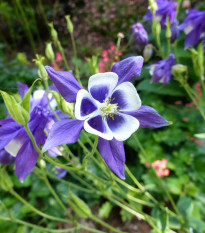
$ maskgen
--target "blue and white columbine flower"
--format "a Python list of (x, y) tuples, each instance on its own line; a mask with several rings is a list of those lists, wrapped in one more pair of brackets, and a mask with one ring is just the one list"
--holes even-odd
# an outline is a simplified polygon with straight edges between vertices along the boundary
[(173, 66), (175, 62), (175, 58), (174, 54), (170, 54), (168, 58), (167, 59), (161, 60), (157, 62), (149, 67), (148, 67), (150, 70), (150, 74), (152, 77), (152, 82), (158, 82), (166, 84), (171, 80), (172, 74), (172, 66)]
[(78, 140), (80, 133), (83, 128), (88, 132), (99, 136), (99, 150), (101, 155), (111, 170), (118, 175), (121, 179), (125, 179), (124, 171), (125, 155), (123, 141), (127, 139), (140, 127), (156, 128), (164, 126), (169, 123), (152, 108), (147, 106), (141, 106), (141, 101), (137, 92), (131, 81), (140, 75), (143, 63), (143, 58), (140, 56), (125, 59), (113, 65), (111, 72), (95, 74), (89, 78), (88, 85), (88, 90), (82, 89), (74, 77), (71, 72), (61, 71), (56, 71), (52, 68), (47, 66), (45, 67), (48, 74), (63, 97), (69, 102), (75, 102), (75, 115), (76, 119), (63, 120), (55, 123), (51, 130), (47, 140), (42, 150), (46, 152), (49, 148), (68, 143), (74, 143)]
[[(167, 16), (172, 24), (174, 21), (175, 16), (176, 12), (176, 3), (168, 0), (156, 0), (157, 5), (157, 9), (155, 14), (156, 18), (160, 23), (162, 28), (165, 27), (167, 18)], [(152, 11), (150, 10), (145, 14), (144, 19), (145, 19), (150, 21), (154, 19), (153, 18)]]
[(192, 9), (188, 11), (188, 15), (185, 19), (184, 21), (179, 27), (180, 30), (184, 30), (185, 34), (186, 34), (185, 43), (185, 48), (189, 48), (189, 47), (193, 46), (198, 43), (201, 38), (205, 41), (205, 11), (199, 11), (195, 9)]
[[(23, 126), (14, 121), (11, 117), (0, 121), (0, 164), (9, 164), (15, 162), (15, 171), (18, 178), (22, 183), (28, 174), (29, 175), (35, 166), (38, 159), (38, 152), (34, 148), (32, 143), (25, 130)], [(46, 136), (43, 129), (49, 130), (54, 122), (54, 118), (53, 114), (49, 109), (47, 102), (46, 92), (43, 90), (36, 90), (31, 98), (30, 103), (30, 119), (28, 125), (36, 141), (37, 145), (44, 144)], [(19, 89), (19, 94), (23, 100), (24, 94), (28, 91), (28, 87), (22, 83), (18, 83)], [(56, 148), (52, 148), (47, 152), (52, 156), (61, 155), (60, 151)], [(54, 98), (51, 102), (52, 107), (55, 107), (57, 104)]]

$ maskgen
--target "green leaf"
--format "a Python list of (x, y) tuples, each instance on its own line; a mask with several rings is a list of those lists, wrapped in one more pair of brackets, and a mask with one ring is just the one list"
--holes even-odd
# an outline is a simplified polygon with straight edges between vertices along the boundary
[(29, 114), (20, 104), (16, 102), (15, 98), (7, 93), (2, 91), (0, 91), (0, 93), (1, 93), (6, 106), (11, 116), (15, 121), (21, 125), (26, 125), (28, 122), (30, 118)]
[(13, 184), (11, 179), (7, 172), (5, 167), (4, 167), (0, 169), (0, 177), (1, 177), (0, 181), (0, 185), (3, 190), (8, 191), (12, 189), (13, 188)]
[(193, 206), (192, 199), (189, 197), (182, 197), (182, 199), (181, 197), (177, 203), (177, 207), (180, 213), (183, 217), (187, 217), (190, 216), (193, 210)]
[(86, 203), (77, 196), (70, 190), (69, 189), (69, 194), (71, 198), (71, 199), (78, 209), (82, 211), (83, 214), (87, 217), (91, 216), (92, 214), (90, 209)]
[(139, 91), (146, 91), (159, 94), (162, 95), (179, 96), (184, 96), (184, 90), (177, 85), (173, 82), (168, 83), (170, 84), (164, 85), (160, 83), (151, 83), (150, 80), (146, 79), (139, 83), (138, 87), (137, 85), (137, 90)]
[(98, 214), (100, 218), (108, 218), (113, 207), (111, 203), (107, 201), (107, 202), (104, 203), (99, 209)]

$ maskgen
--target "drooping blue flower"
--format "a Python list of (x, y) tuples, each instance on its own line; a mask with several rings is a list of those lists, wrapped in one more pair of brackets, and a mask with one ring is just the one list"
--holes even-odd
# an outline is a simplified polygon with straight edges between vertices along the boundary
[[(158, 0), (156, 1), (157, 5), (157, 9), (155, 15), (156, 15), (156, 19), (160, 22), (162, 28), (165, 27), (167, 18), (168, 16), (170, 21), (172, 24), (174, 21), (175, 16), (176, 12), (176, 3), (168, 0)], [(151, 21), (153, 19), (153, 15), (151, 10), (147, 10), (149, 11), (145, 14), (144, 19)]]
[(125, 178), (124, 170), (125, 156), (123, 141), (127, 139), (140, 127), (156, 128), (164, 126), (169, 123), (152, 108), (147, 106), (141, 106), (141, 101), (137, 92), (131, 81), (140, 75), (143, 64), (143, 58), (140, 56), (136, 57), (129, 57), (113, 65), (111, 72), (95, 74), (89, 78), (88, 85), (88, 90), (82, 89), (75, 79), (71, 72), (61, 71), (56, 71), (52, 68), (48, 66), (45, 67), (48, 74), (66, 101), (71, 102), (75, 102), (75, 115), (76, 119), (63, 120), (54, 124), (51, 130), (43, 149), (45, 153), (49, 148), (63, 144), (71, 143), (75, 143), (78, 139), (83, 128), (88, 132), (99, 136), (99, 144), (98, 144), (101, 155), (110, 169), (122, 179)]
[[(11, 117), (0, 121), (0, 159), (0, 164), (9, 164), (15, 161), (15, 171), (18, 178), (22, 183), (26, 177), (33, 169), (38, 159), (38, 152), (34, 148), (32, 143), (25, 130), (23, 126), (14, 121)], [(30, 103), (30, 120), (28, 123), (28, 125), (35, 138), (37, 145), (44, 144), (46, 137), (44, 129), (50, 130), (54, 117), (52, 113), (49, 110), (47, 102), (46, 92), (43, 90), (36, 90), (31, 98)], [(24, 95), (28, 89), (27, 85), (22, 83), (18, 83), (19, 89), (19, 94), (23, 100)], [(51, 148), (50, 152), (52, 156), (56, 156), (62, 154), (55, 148)], [(57, 105), (54, 99), (50, 101), (53, 107)]]
[(132, 32), (134, 36), (135, 40), (138, 45), (146, 45), (148, 42), (148, 35), (142, 24), (138, 22), (139, 23), (137, 23), (133, 25), (132, 26)]
[(205, 11), (199, 11), (195, 9), (192, 9), (188, 11), (188, 15), (185, 19), (184, 21), (179, 27), (180, 30), (184, 30), (185, 34), (186, 34), (185, 43), (185, 48), (189, 48), (189, 47), (193, 46), (198, 43), (201, 38), (204, 40), (205, 40)]
[(179, 36), (180, 31), (179, 28), (179, 22), (178, 21), (174, 21), (171, 25), (170, 29), (171, 31), (171, 43), (174, 43), (175, 41)]
[(166, 84), (171, 80), (172, 73), (172, 66), (173, 66), (175, 62), (175, 58), (174, 54), (170, 54), (168, 58), (157, 62), (149, 67), (151, 76), (152, 76), (152, 82), (160, 82)]

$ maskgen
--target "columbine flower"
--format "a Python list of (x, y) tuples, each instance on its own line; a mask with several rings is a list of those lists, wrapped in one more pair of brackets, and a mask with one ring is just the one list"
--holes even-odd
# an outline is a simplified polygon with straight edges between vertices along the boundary
[(164, 60), (159, 61), (147, 68), (151, 69), (150, 70), (150, 74), (152, 75), (152, 82), (160, 82), (166, 84), (170, 81), (172, 73), (171, 72), (172, 67), (174, 64), (175, 60), (175, 56), (172, 54), (170, 54), (168, 58)]
[[(177, 3), (166, 0), (158, 0), (156, 1), (157, 5), (157, 9), (155, 14), (158, 21), (160, 21), (161, 27), (165, 27), (167, 18), (168, 16), (170, 21), (172, 24), (174, 21), (175, 16), (176, 12), (176, 4)], [(144, 19), (148, 20), (152, 20), (153, 18), (152, 11), (150, 10), (145, 14)]]
[(71, 72), (59, 72), (48, 66), (45, 67), (50, 77), (66, 101), (71, 102), (75, 102), (75, 115), (76, 119), (72, 119), (56, 122), (52, 128), (47, 140), (42, 150), (46, 152), (49, 148), (63, 144), (74, 143), (78, 140), (80, 133), (83, 128), (88, 132), (99, 136), (99, 150), (103, 158), (111, 170), (124, 180), (125, 177), (124, 172), (125, 154), (122, 140), (123, 141), (130, 137), (139, 127), (155, 128), (164, 126), (169, 123), (152, 108), (148, 106), (141, 106), (141, 101), (135, 88), (131, 82), (133, 78), (137, 77), (140, 75), (143, 62), (143, 58), (139, 56), (125, 59), (113, 65), (111, 72), (95, 74), (96, 75), (91, 76), (88, 82), (88, 91), (81, 88)]
[(161, 160), (157, 160), (152, 163), (152, 167), (156, 170), (157, 175), (160, 177), (168, 176), (170, 172), (170, 170), (166, 168), (167, 160), (168, 159), (163, 159)]
[(140, 45), (146, 45), (148, 42), (148, 35), (146, 31), (141, 23), (137, 23), (133, 25), (132, 26), (132, 32), (135, 38), (136, 43)]
[[(15, 171), (18, 178), (22, 183), (25, 178), (33, 169), (38, 159), (38, 152), (34, 148), (31, 141), (26, 132), (23, 126), (14, 121), (11, 117), (0, 121), (0, 136), (1, 134), (0, 143), (0, 163), (5, 164), (9, 164), (15, 161)], [(44, 130), (46, 127), (49, 131), (51, 121), (54, 117), (52, 113), (49, 111), (47, 101), (46, 92), (43, 90), (38, 90), (34, 92), (33, 97), (31, 97), (30, 106), (30, 120), (28, 124), (30, 129), (33, 134), (36, 141), (37, 145), (44, 144), (46, 137)], [(22, 99), (23, 99), (25, 93), (27, 92), (28, 88), (24, 83), (18, 83), (19, 87), (19, 93)], [(56, 156), (58, 154), (62, 154), (55, 148), (51, 148), (50, 152), (52, 156)], [(51, 101), (52, 107), (56, 106), (55, 99)]]
[(184, 21), (179, 27), (180, 30), (184, 30), (185, 34), (186, 34), (185, 43), (185, 48), (187, 48), (197, 44), (201, 37), (203, 37), (203, 40), (205, 40), (205, 35), (204, 37), (205, 29), (205, 11), (199, 11), (195, 9), (192, 9), (188, 11), (188, 15)]

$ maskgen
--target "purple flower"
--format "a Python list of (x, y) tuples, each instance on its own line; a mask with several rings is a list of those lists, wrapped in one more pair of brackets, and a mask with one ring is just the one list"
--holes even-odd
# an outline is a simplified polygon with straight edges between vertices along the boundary
[(146, 45), (148, 42), (148, 35), (146, 31), (141, 23), (137, 23), (133, 25), (132, 26), (132, 32), (135, 38), (136, 43), (140, 45)]
[(175, 57), (174, 54), (170, 54), (168, 58), (164, 60), (159, 61), (149, 67), (150, 71), (150, 73), (152, 76), (152, 82), (160, 82), (166, 84), (170, 81), (171, 77), (172, 73), (171, 75), (172, 66), (173, 66), (175, 61)]
[(58, 178), (61, 178), (65, 177), (66, 173), (67, 175), (67, 170), (64, 169), (56, 166), (55, 169), (56, 174), (57, 173)]
[[(1, 134), (0, 143), (0, 164), (9, 164), (15, 161), (15, 171), (18, 178), (22, 183), (26, 177), (33, 169), (38, 159), (38, 152), (34, 148), (31, 141), (26, 132), (23, 126), (22, 126), (10, 118), (0, 121), (0, 136)], [(46, 92), (42, 90), (36, 90), (30, 100), (31, 109), (30, 107), (30, 120), (28, 123), (29, 128), (33, 134), (37, 144), (39, 146), (45, 142), (46, 138), (44, 131), (45, 128), (49, 129), (49, 125), (50, 121), (54, 118), (53, 114), (49, 111), (47, 101)], [(19, 87), (19, 93), (22, 99), (23, 99), (25, 93), (27, 92), (28, 88), (25, 84), (18, 83)], [(57, 105), (54, 99), (50, 101), (53, 107)], [(55, 148), (51, 148), (52, 151)], [(60, 152), (56, 154), (61, 154)]]
[(171, 28), (171, 43), (174, 43), (177, 38), (178, 38), (180, 30), (179, 29), (179, 25), (178, 27), (179, 23), (178, 21), (174, 21), (171, 25), (170, 30)]
[(113, 65), (111, 72), (95, 74), (89, 78), (88, 85), (88, 90), (82, 89), (73, 76), (71, 72), (56, 71), (52, 68), (46, 65), (46, 69), (50, 77), (63, 97), (69, 102), (75, 102), (75, 115), (76, 119), (63, 120), (55, 123), (51, 130), (47, 140), (42, 150), (46, 152), (49, 148), (63, 144), (70, 143), (74, 143), (78, 140), (80, 133), (83, 128), (88, 132), (99, 136), (99, 150), (103, 158), (111, 170), (118, 175), (121, 179), (125, 178), (124, 170), (125, 156), (123, 141), (127, 139), (140, 127), (156, 128), (164, 126), (169, 123), (152, 108), (147, 106), (141, 106), (141, 101), (137, 92), (131, 81), (140, 75), (143, 63), (143, 58), (140, 56), (136, 57), (130, 57), (119, 62)]
[(199, 41), (202, 36), (204, 41), (205, 39), (205, 35), (204, 37), (205, 29), (205, 11), (200, 11), (193, 9), (192, 9), (188, 11), (188, 15), (185, 19), (183, 23), (179, 26), (179, 30), (184, 30), (184, 31), (186, 35), (185, 42), (185, 48), (191, 47), (191, 46), (195, 45)]
[[(159, 20), (162, 28), (165, 27), (166, 22), (166, 18), (169, 17), (170, 22), (173, 23), (174, 21), (175, 16), (176, 12), (176, 3), (171, 1), (165, 0), (158, 0), (156, 1), (157, 5), (157, 9), (155, 14), (157, 19)], [(152, 20), (153, 18), (152, 11), (150, 10), (145, 14), (144, 19), (148, 20)]]

